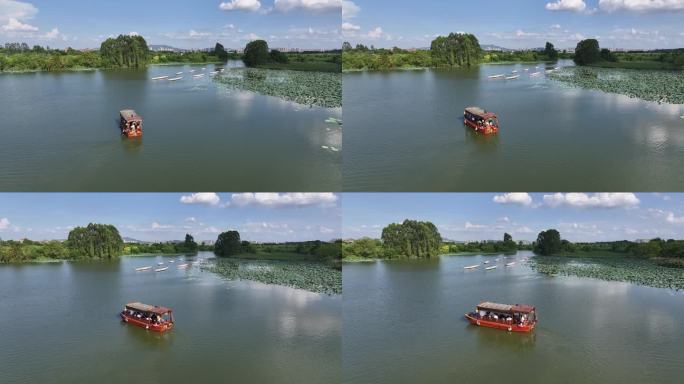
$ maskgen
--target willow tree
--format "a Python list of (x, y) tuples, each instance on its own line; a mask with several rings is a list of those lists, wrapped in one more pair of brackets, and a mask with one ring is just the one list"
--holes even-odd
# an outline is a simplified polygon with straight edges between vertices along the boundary
[(67, 243), (71, 255), (75, 258), (108, 259), (115, 258), (122, 254), (123, 250), (123, 241), (119, 233), (117, 228), (112, 225), (98, 224), (91, 223), (86, 227), (77, 227), (70, 231), (68, 236)]
[(440, 36), (432, 41), (430, 51), (433, 59), (433, 63), (437, 66), (454, 67), (469, 67), (479, 63), (482, 55), (482, 51), (477, 38), (473, 34), (451, 33), (447, 37)]
[(385, 249), (389, 257), (430, 258), (438, 255), (442, 239), (436, 227), (433, 223), (410, 220), (406, 220), (400, 224), (393, 223), (383, 229), (381, 238)]
[(148, 64), (150, 56), (148, 46), (144, 38), (138, 35), (119, 35), (116, 39), (110, 38), (106, 40), (101, 44), (100, 53), (104, 67), (112, 68), (143, 68)]

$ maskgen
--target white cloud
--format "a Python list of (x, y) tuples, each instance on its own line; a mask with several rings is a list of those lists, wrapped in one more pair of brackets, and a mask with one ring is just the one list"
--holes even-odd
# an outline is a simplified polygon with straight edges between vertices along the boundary
[(368, 38), (375, 39), (382, 37), (383, 31), (381, 27), (376, 27), (367, 33)]
[(205, 32), (200, 32), (191, 29), (188, 34), (189, 37), (192, 38), (201, 38), (211, 36), (211, 33)]
[(60, 37), (64, 38), (64, 36), (62, 36), (59, 30), (60, 29), (54, 28), (41, 37), (43, 37), (46, 39), (56, 39)]
[(157, 222), (153, 222), (150, 227), (154, 230), (170, 229), (173, 228), (171, 225), (164, 225)]
[(334, 193), (240, 193), (238, 194), (233, 194), (231, 198), (233, 204), (240, 206), (251, 205), (274, 206), (296, 206), (319, 205), (328, 205), (336, 202), (338, 198)]
[(528, 206), (532, 204), (533, 200), (531, 196), (527, 193), (506, 193), (502, 195), (498, 195), (494, 196), (493, 201), (500, 204), (515, 204), (524, 206)]
[(545, 204), (550, 207), (567, 206), (582, 208), (626, 208), (638, 206), (641, 202), (634, 193), (595, 193), (590, 195), (585, 193), (557, 193), (550, 195), (544, 195), (543, 198)]
[(547, 3), (545, 7), (547, 10), (554, 11), (564, 11), (581, 12), (586, 9), (586, 3), (582, 0), (559, 0)]
[(360, 11), (361, 10), (359, 6), (357, 5), (352, 1), (346, 0), (342, 0), (342, 18), (343, 20), (347, 20), (356, 17)]
[(18, 21), (18, 20), (14, 18), (10, 18), (7, 25), (4, 25), (0, 28), (5, 31), (20, 31), (25, 32), (38, 31), (38, 28), (31, 25), (22, 23)]
[(486, 226), (481, 224), (477, 224), (466, 221), (464, 225), (464, 228), (468, 230), (471, 229), (484, 229), (488, 227)]
[(0, 230), (3, 230), (9, 228), (10, 224), (9, 220), (6, 218), (0, 218)]
[(345, 31), (356, 31), (360, 30), (361, 27), (357, 25), (347, 22), (343, 22), (341, 26), (342, 30)]
[(194, 193), (190, 195), (185, 195), (180, 197), (180, 202), (186, 204), (199, 204), (212, 205), (214, 206), (220, 204), (220, 197), (216, 193), (210, 192), (212, 193)]
[(261, 2), (258, 0), (232, 0), (228, 2), (221, 2), (219, 6), (220, 10), (233, 11), (235, 10), (252, 12), (258, 11), (261, 7)]
[(684, 10), (684, 0), (599, 0), (599, 8), (604, 11), (610, 12), (619, 11), (646, 12), (680, 11)]
[(665, 212), (666, 214), (665, 220), (669, 223), (674, 224), (684, 224), (684, 216), (677, 216), (672, 212)]
[(279, 11), (284, 12), (297, 9), (318, 12), (325, 12), (338, 10), (342, 7), (341, 0), (274, 0), (274, 8)]
[(552, 29), (561, 29), (561, 25), (559, 24), (554, 24), (549, 27)]
[(131, 32), (130, 31), (128, 35), (131, 36), (139, 36), (139, 33), (134, 31)]
[(193, 223), (197, 222), (197, 219), (194, 217), (187, 217), (185, 220), (185, 222)]
[(8, 22), (13, 19), (18, 20), (32, 19), (38, 12), (38, 9), (36, 7), (29, 3), (19, 1), (9, 0), (0, 0), (0, 23)]

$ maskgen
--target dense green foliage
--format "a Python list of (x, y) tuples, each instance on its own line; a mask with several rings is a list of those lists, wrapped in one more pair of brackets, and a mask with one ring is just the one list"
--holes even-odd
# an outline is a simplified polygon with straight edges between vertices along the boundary
[(433, 66), (433, 59), (429, 50), (413, 50), (411, 51), (398, 48), (386, 49), (369, 49), (364, 46), (360, 46), (355, 49), (349, 49), (343, 50), (342, 57), (342, 70), (369, 70), (373, 71), (400, 68), (425, 68)]
[(558, 52), (555, 48), (554, 45), (549, 42), (546, 42), (545, 46), (544, 53), (550, 61), (556, 61), (558, 58)]
[(268, 69), (303, 71), (326, 72), (341, 72), (341, 64), (342, 58), (340, 52), (302, 52), (284, 53), (272, 50), (271, 54), (272, 60), (267, 63), (258, 66), (259, 68)]
[(0, 263), (15, 262), (20, 262), (55, 259), (65, 259), (71, 257), (69, 249), (64, 242), (54, 240), (46, 242), (36, 242), (26, 239), (22, 241), (16, 241), (12, 240), (6, 241), (0, 241)]
[(30, 47), (25, 43), (7, 43), (4, 47), (0, 47), (0, 71), (51, 71), (108, 68), (141, 68), (148, 64), (193, 63), (223, 62), (229, 59), (238, 59), (239, 55), (220, 50), (221, 44), (216, 44), (219, 51), (209, 52), (192, 51), (186, 52), (149, 52), (143, 38), (139, 36), (120, 36), (116, 39), (109, 39), (101, 44), (106, 50), (77, 50), (70, 48), (62, 50), (39, 46)]
[(402, 224), (393, 223), (383, 228), (381, 237), (383, 245), (390, 257), (400, 258), (404, 257), (413, 258), (430, 258), (438, 255), (442, 239), (435, 225), (430, 222), (423, 222), (411, 220), (405, 220)]
[(121, 255), (123, 250), (123, 241), (116, 227), (109, 225), (89, 223), (87, 227), (77, 227), (70, 231), (67, 239), (67, 243), (72, 257), (90, 259), (108, 259), (115, 258)]
[(432, 41), (430, 51), (433, 61), (433, 66), (452, 67), (469, 67), (478, 64), (480, 60), (482, 51), (477, 38), (473, 34), (451, 33), (447, 37), (439, 36)]
[(300, 104), (310, 106), (317, 106), (327, 108), (338, 108), (342, 106), (342, 73), (311, 72), (282, 70), (274, 70), (250, 68), (232, 68), (214, 77), (214, 80), (232, 89), (237, 89), (249, 91), (280, 98)]
[(562, 243), (561, 239), (560, 234), (557, 230), (553, 229), (548, 229), (550, 230), (540, 232), (534, 245), (534, 252), (543, 255), (550, 255), (558, 253), (562, 250)]
[(163, 52), (153, 53), (150, 59), (150, 64), (164, 64), (187, 63), (189, 64), (194, 63), (220, 63), (224, 61), (217, 56), (217, 55), (205, 52), (195, 51), (191, 51), (189, 52)]
[(115, 39), (109, 38), (102, 43), (100, 49), (100, 55), (104, 66), (110, 68), (143, 68), (149, 63), (149, 49), (145, 40), (142, 36), (136, 35), (120, 35)]
[(219, 235), (216, 242), (214, 246), (214, 253), (218, 256), (231, 256), (236, 255), (244, 251), (243, 245), (240, 239), (239, 231), (228, 231), (220, 234)]
[(214, 49), (214, 55), (217, 57), (223, 62), (227, 61), (229, 57), (229, 54), (225, 49), (223, 45), (217, 42)]
[(0, 47), (0, 71), (57, 71), (69, 69), (87, 69), (98, 68), (102, 66), (101, 59), (98, 51), (79, 51), (69, 48), (65, 50), (50, 49), (49, 47), (35, 46), (31, 48), (26, 44), (12, 43), (7, 43), (4, 47)]
[(588, 39), (578, 42), (575, 51), (574, 62), (579, 66), (591, 64), (597, 62), (601, 59), (601, 54), (598, 41), (595, 39)]
[(263, 40), (255, 40), (248, 43), (245, 48), (243, 54), (243, 60), (244, 64), (248, 67), (254, 67), (265, 64), (271, 61), (271, 59), (267, 42)]

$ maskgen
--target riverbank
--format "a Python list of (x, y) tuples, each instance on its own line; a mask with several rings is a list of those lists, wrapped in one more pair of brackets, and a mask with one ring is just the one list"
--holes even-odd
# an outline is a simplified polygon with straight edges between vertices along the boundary
[(615, 62), (603, 61), (594, 63), (588, 64), (589, 67), (604, 68), (626, 69), (643, 70), (682, 70), (682, 66), (675, 65), (675, 64), (656, 61), (619, 61)]
[(253, 260), (263, 260), (286, 261), (321, 261), (320, 257), (313, 255), (302, 254), (291, 252), (258, 252), (256, 253), (243, 253), (226, 257), (221, 257), (224, 259)]
[(339, 64), (327, 62), (291, 62), (287, 63), (271, 63), (260, 65), (256, 68), (262, 69), (281, 70), (286, 70), (310, 72), (323, 72), (338, 73), (342, 71), (341, 65)]

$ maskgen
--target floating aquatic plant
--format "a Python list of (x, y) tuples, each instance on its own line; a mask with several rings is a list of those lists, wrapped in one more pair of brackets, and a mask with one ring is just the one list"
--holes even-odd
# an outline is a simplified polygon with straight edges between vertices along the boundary
[(612, 93), (627, 95), (631, 98), (635, 98), (662, 103), (679, 104), (684, 104), (684, 71), (648, 70), (616, 69), (584, 67), (566, 67), (561, 70), (550, 73), (546, 76), (552, 79), (576, 86)]
[(562, 275), (594, 278), (611, 281), (620, 281), (660, 288), (668, 288), (677, 290), (684, 289), (684, 269), (660, 266), (646, 259), (632, 258), (616, 258), (612, 259), (600, 258), (585, 258), (577, 259), (565, 257), (544, 257), (538, 256), (530, 259), (530, 266), (538, 272), (551, 275)]
[(280, 98), (300, 104), (328, 108), (337, 108), (342, 106), (342, 73), (315, 72), (245, 68), (234, 68), (214, 77), (215, 81), (234, 89), (246, 90)]
[(201, 267), (230, 280), (251, 280), (267, 284), (282, 285), (318, 293), (331, 294), (342, 294), (342, 287), (341, 270), (337, 269), (330, 265), (322, 262), (307, 262), (259, 260), (219, 259), (215, 259), (210, 263)]

